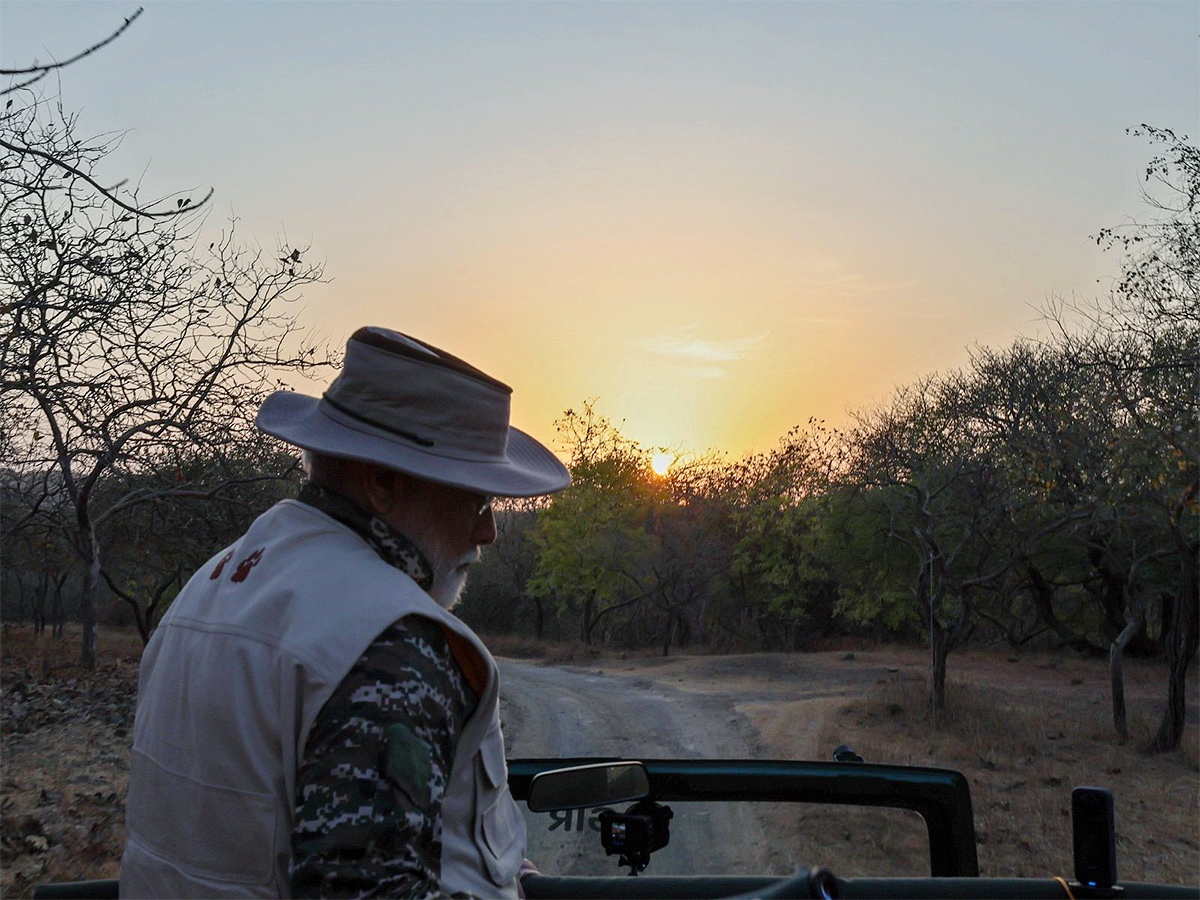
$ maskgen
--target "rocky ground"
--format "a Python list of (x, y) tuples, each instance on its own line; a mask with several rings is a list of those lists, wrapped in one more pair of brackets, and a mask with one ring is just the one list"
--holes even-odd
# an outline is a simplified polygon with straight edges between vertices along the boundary
[(0, 805), (2, 878), (0, 892), (5, 897), (29, 896), (33, 885), (41, 881), (116, 877), (123, 838), (124, 801), (140, 642), (123, 635), (106, 642), (97, 671), (87, 674), (73, 661), (78, 652), (78, 639), (37, 638), (23, 630), (5, 628), (1, 669), (2, 703), (0, 711), (3, 769)]

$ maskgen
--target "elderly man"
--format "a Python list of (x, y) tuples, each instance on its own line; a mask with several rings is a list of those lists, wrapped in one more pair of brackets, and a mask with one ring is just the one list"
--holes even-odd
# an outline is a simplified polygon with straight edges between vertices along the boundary
[(122, 897), (428, 896), (446, 894), (515, 898), (526, 844), (523, 818), (508, 791), (495, 662), (472, 630), (450, 613), (470, 566), (496, 537), (491, 497), (541, 495), (567, 487), (570, 475), (549, 450), (508, 423), (510, 388), (470, 365), (421, 341), (381, 328), (363, 328), (348, 341), (344, 369), (320, 399), (282, 391), (266, 399), (256, 420), (260, 429), (304, 449), (309, 479), (296, 499), (277, 503), (191, 578), (159, 625), (141, 663), (121, 878)]

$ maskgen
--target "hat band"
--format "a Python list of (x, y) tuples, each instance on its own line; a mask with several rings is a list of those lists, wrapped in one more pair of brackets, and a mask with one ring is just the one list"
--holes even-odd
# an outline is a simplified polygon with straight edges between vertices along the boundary
[(360, 422), (385, 431), (424, 447), (435, 447), (435, 441), (421, 437), (413, 433), (395, 427), (354, 411), (330, 398), (326, 391), (322, 396), (322, 400), (341, 413)]

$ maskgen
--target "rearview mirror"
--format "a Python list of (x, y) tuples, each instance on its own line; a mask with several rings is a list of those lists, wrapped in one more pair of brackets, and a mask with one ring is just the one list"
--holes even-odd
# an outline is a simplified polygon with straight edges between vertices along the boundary
[(645, 767), (636, 760), (586, 765), (536, 773), (531, 782), (527, 799), (529, 810), (536, 812), (593, 807), (641, 799), (649, 794), (649, 778)]

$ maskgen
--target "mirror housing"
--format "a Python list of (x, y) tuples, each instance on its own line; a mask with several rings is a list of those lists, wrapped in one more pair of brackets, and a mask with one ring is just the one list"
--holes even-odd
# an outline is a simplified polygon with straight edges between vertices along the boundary
[(527, 804), (530, 810), (536, 812), (594, 807), (642, 799), (650, 793), (649, 778), (645, 765), (636, 761), (617, 761), (545, 771), (533, 776), (527, 796)]

